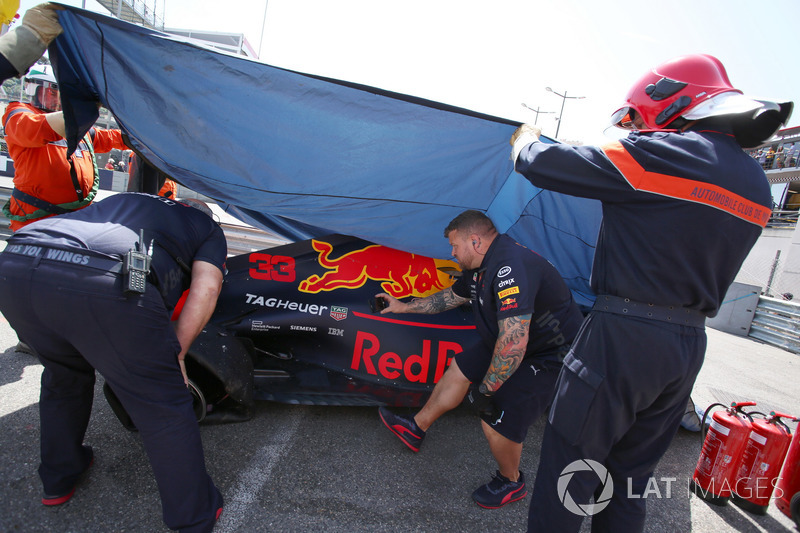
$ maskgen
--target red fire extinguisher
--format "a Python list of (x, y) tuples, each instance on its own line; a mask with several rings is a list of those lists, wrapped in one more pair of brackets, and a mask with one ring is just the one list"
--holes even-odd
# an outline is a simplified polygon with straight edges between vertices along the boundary
[[(752, 427), (752, 417), (741, 408), (757, 405), (755, 402), (733, 402), (729, 408), (714, 413), (705, 437), (703, 445), (692, 480), (691, 489), (700, 498), (717, 505), (727, 505), (733, 491), (740, 458)], [(704, 414), (701, 427), (705, 427), (705, 421), (711, 409), (724, 404), (711, 404)]]
[(775, 498), (776, 507), (787, 516), (794, 520), (797, 526), (800, 527), (800, 432), (796, 430), (787, 454), (782, 471), (775, 490)]
[(753, 420), (752, 428), (739, 465), (732, 501), (739, 507), (755, 514), (766, 514), (768, 506), (791, 441), (791, 430), (780, 418), (796, 420), (793, 416), (782, 413), (771, 412), (765, 419)]

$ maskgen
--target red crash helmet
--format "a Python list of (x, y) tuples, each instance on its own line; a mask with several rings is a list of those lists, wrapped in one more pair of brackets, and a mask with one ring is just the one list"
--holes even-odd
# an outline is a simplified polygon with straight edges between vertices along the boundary
[(664, 129), (674, 120), (703, 102), (722, 93), (742, 93), (731, 85), (726, 70), (719, 60), (709, 55), (697, 54), (678, 57), (664, 63), (653, 69), (636, 82), (625, 98), (625, 105), (613, 114), (612, 123), (620, 128), (631, 129), (630, 109), (634, 110), (649, 129)]
[(663, 130), (671, 127), (679, 129), (688, 122), (713, 117), (724, 117), (739, 144), (744, 147), (757, 146), (772, 136), (790, 117), (793, 107), (793, 102), (777, 102), (747, 97), (731, 85), (725, 68), (717, 58), (703, 53), (678, 57), (664, 63), (653, 69), (636, 82), (626, 96), (625, 104), (612, 115), (612, 125), (625, 129), (637, 129), (634, 125), (634, 118), (638, 117), (648, 130)]

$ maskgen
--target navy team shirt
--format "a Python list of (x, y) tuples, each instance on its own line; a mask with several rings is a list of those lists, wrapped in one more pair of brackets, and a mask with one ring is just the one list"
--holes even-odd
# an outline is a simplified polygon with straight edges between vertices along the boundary
[(532, 314), (529, 338), (525, 358), (533, 356), (545, 359), (558, 360), (563, 359), (584, 318), (563, 279), (553, 265), (539, 255), (519, 244), (504, 233), (495, 238), (478, 269), (465, 271), (452, 286), (453, 292), (459, 296), (471, 299), (478, 332), (488, 346), (494, 346), (499, 333), (499, 320), (527, 314)]
[(716, 314), (727, 290), (771, 214), (771, 193), (764, 172), (756, 161), (744, 152), (724, 125), (708, 120), (686, 132), (633, 132), (626, 138), (601, 148), (533, 143), (521, 150), (515, 169), (538, 187), (576, 196), (599, 199), (603, 206), (603, 220), (594, 261), (591, 284), (596, 294), (608, 294), (643, 302), (696, 309), (710, 317)]
[(190, 269), (193, 261), (198, 260), (212, 264), (224, 272), (227, 249), (225, 237), (222, 230), (212, 218), (195, 208), (163, 197), (139, 193), (119, 193), (77, 211), (36, 221), (19, 230), (8, 239), (9, 244), (32, 244), (82, 252), (89, 251), (92, 255), (119, 260), (139, 241), (139, 229), (143, 229), (147, 247), (154, 241), (150, 275), (148, 279), (158, 287), (168, 310), (172, 310), (190, 283), (192, 277), (178, 262), (182, 262)]

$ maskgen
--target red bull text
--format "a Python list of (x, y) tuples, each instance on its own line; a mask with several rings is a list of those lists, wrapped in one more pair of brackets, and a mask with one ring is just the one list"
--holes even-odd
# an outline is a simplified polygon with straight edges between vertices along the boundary
[(374, 334), (358, 330), (356, 338), (351, 365), (352, 370), (361, 371), (363, 364), (363, 371), (371, 375), (380, 377), (390, 380), (404, 379), (408, 381), (424, 384), (435, 383), (442, 377), (453, 356), (463, 351), (460, 344), (452, 341), (441, 341), (422, 340), (421, 352), (402, 356), (389, 350), (382, 352), (379, 338)]

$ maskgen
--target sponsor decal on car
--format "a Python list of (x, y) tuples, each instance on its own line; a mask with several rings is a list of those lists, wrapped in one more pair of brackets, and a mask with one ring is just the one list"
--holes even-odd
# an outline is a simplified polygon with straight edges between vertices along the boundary
[(460, 343), (449, 341), (436, 341), (424, 339), (419, 353), (401, 355), (389, 348), (382, 347), (379, 337), (375, 334), (359, 330), (357, 332), (351, 365), (351, 369), (364, 372), (390, 380), (398, 380), (402, 379), (412, 382), (427, 384), (438, 382), (453, 356), (463, 351)]
[(315, 304), (302, 303), (270, 297), (267, 297), (246, 293), (246, 303), (250, 305), (261, 306), (270, 308), (283, 309), (321, 316), (324, 310), (328, 309), (328, 306), (323, 306)]
[(260, 331), (281, 330), (281, 325), (266, 324), (260, 320), (251, 320), (251, 331)]
[(339, 321), (343, 320), (347, 318), (348, 311), (348, 307), (335, 306), (331, 306), (330, 315), (332, 319)]
[(295, 331), (314, 332), (318, 331), (316, 326), (306, 326), (294, 325), (290, 325), (290, 330)]
[(381, 288), (396, 299), (408, 296), (424, 297), (439, 291), (451, 285), (453, 281), (449, 275), (439, 270), (438, 266), (457, 268), (457, 264), (451, 261), (443, 261), (379, 245), (370, 245), (335, 258), (331, 257), (333, 245), (325, 241), (312, 240), (312, 247), (318, 254), (318, 263), (327, 270), (321, 275), (314, 274), (301, 281), (298, 288), (301, 292), (316, 293), (341, 289), (355, 289), (361, 287), (369, 280), (381, 282)]
[(277, 255), (273, 255), (261, 252), (257, 252), (249, 254), (249, 262), (251, 266), (248, 273), (252, 279), (269, 280), (281, 282), (292, 282), (296, 281), (295, 260), (293, 257)]

